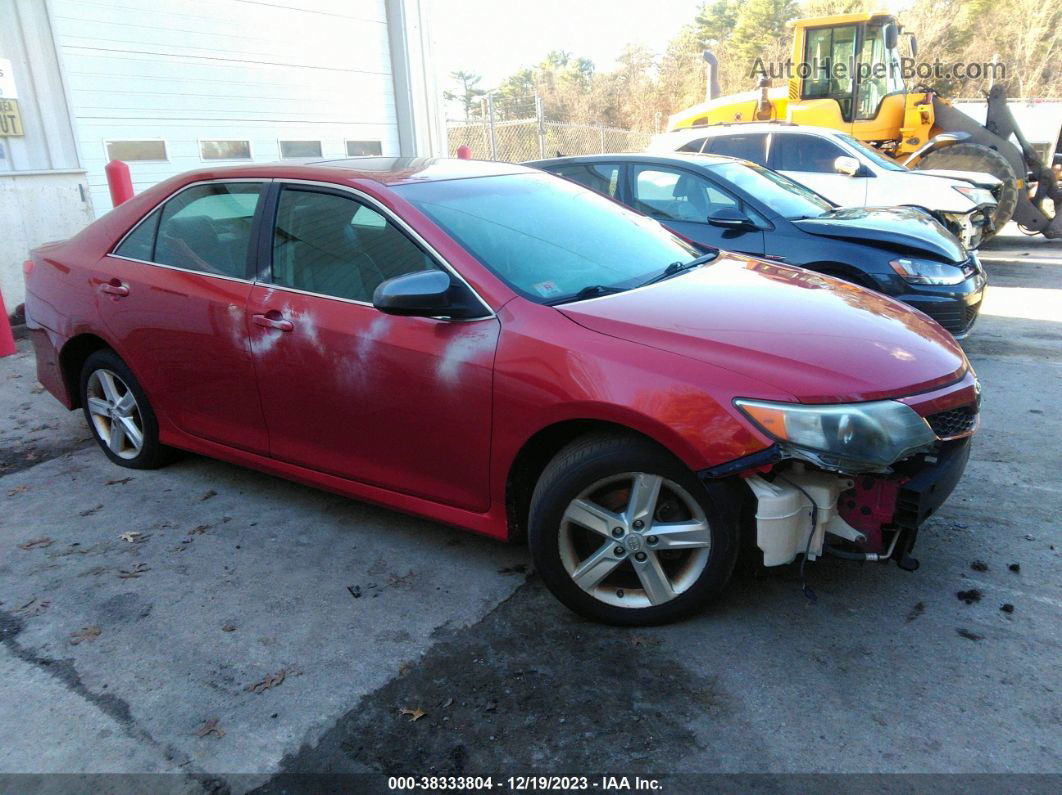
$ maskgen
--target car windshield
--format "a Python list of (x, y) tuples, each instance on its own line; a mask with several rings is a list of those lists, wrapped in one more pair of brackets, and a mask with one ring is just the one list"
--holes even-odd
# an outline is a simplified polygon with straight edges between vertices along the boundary
[(892, 171), (906, 171), (907, 169), (886, 157), (874, 149), (848, 134), (839, 134), (837, 137), (856, 149), (865, 157), (884, 169)]
[(721, 162), (707, 167), (717, 176), (746, 192), (786, 219), (817, 218), (833, 210), (833, 206), (820, 195), (782, 175), (755, 164), (739, 162)]
[(639, 286), (674, 262), (688, 262), (703, 253), (663, 228), (660, 224), (596, 193), (555, 176), (539, 173), (518, 174), (409, 184), (394, 188), (521, 295), (540, 303), (559, 303), (596, 292), (600, 294)]

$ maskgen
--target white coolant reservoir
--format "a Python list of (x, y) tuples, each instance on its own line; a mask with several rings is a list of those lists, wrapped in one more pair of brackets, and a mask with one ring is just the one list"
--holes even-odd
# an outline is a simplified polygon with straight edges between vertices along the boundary
[[(821, 555), (827, 525), (831, 525), (831, 531), (843, 522), (837, 514), (837, 502), (839, 494), (853, 485), (853, 480), (835, 474), (807, 469), (797, 463), (793, 468), (777, 475), (772, 483), (756, 475), (745, 480), (757, 498), (757, 546), (764, 552), (764, 566), (784, 565), (791, 562), (806, 550), (809, 561)], [(816, 504), (815, 526), (812, 527), (812, 507), (809, 497)]]

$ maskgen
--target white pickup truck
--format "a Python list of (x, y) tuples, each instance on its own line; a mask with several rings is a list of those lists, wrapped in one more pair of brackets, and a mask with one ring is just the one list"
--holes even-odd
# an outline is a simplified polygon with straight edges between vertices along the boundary
[(889, 159), (847, 134), (833, 129), (795, 125), (783, 122), (726, 124), (680, 130), (654, 136), (648, 151), (663, 152), (697, 152), (741, 158), (772, 169), (812, 189), (835, 204), (844, 207), (914, 206), (925, 209), (959, 238), (967, 248), (976, 248), (989, 228), (990, 220), (1002, 182), (987, 173), (937, 170), (910, 170)]

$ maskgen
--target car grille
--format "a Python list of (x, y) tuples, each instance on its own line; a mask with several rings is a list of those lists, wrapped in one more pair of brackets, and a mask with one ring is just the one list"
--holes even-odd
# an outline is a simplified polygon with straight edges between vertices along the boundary
[(962, 406), (928, 416), (926, 419), (934, 433), (940, 440), (954, 438), (972, 433), (977, 424), (978, 414), (976, 408), (972, 406)]

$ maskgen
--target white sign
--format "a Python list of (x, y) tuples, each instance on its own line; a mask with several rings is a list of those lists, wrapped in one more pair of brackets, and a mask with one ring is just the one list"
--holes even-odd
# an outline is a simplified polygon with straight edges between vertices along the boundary
[(17, 99), (17, 94), (11, 60), (0, 58), (0, 98), (9, 99)]

